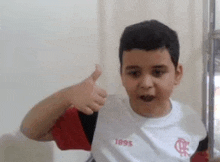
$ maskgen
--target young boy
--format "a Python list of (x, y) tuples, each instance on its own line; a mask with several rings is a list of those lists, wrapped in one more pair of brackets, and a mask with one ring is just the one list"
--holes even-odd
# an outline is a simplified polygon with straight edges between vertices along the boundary
[(178, 162), (176, 161), (188, 162), (192, 160), (201, 162), (206, 161), (207, 141), (207, 133), (202, 123), (196, 113), (187, 106), (179, 103), (170, 99), (173, 90), (180, 82), (182, 77), (183, 71), (182, 65), (178, 64), (179, 54), (179, 44), (176, 32), (165, 25), (155, 20), (151, 20), (132, 25), (125, 28), (120, 41), (119, 57), (120, 61), (120, 71), (122, 83), (127, 92), (128, 96), (124, 97), (116, 95), (111, 95), (107, 97), (107, 92), (94, 84), (101, 74), (99, 65), (93, 74), (81, 83), (64, 89), (52, 95), (36, 105), (26, 116), (23, 121), (21, 127), (21, 131), (29, 138), (40, 141), (47, 141), (54, 140), (59, 148), (63, 150), (70, 149), (78, 149), (91, 150), (91, 157), (87, 161), (106, 162), (132, 161), (147, 162)]

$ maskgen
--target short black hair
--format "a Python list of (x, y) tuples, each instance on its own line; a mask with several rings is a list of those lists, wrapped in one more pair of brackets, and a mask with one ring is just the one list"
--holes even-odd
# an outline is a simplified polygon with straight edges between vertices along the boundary
[(126, 27), (122, 35), (120, 40), (119, 53), (120, 66), (122, 67), (122, 61), (123, 53), (124, 51), (128, 51), (134, 49), (139, 49), (148, 51), (162, 48), (166, 48), (168, 51), (170, 55), (175, 68), (177, 67), (179, 58), (179, 42), (177, 33), (173, 30), (167, 26), (156, 20), (148, 20), (150, 21), (145, 21), (135, 24)]

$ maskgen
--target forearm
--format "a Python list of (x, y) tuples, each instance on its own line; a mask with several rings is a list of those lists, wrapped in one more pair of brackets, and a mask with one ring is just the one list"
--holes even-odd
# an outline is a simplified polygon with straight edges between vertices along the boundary
[(39, 103), (31, 109), (24, 119), (21, 125), (21, 132), (29, 138), (37, 140), (46, 140), (51, 139), (51, 130), (57, 120), (60, 116), (64, 114), (67, 109), (74, 106), (76, 108), (80, 111), (87, 115), (91, 115), (93, 112), (97, 112), (104, 104), (108, 93), (104, 90), (98, 87), (95, 83), (98, 78), (101, 74), (100, 66), (97, 66), (95, 71), (92, 74), (92, 75), (80, 83), (66, 88), (50, 96)]
[(28, 113), (23, 120), (20, 128), (22, 133), (26, 136), (31, 139), (38, 140), (47, 134), (51, 129), (55, 123), (58, 118), (63, 114), (65, 113), (65, 112), (71, 105), (68, 101), (67, 97), (66, 96), (65, 89), (64, 89), (48, 97), (33, 107)]

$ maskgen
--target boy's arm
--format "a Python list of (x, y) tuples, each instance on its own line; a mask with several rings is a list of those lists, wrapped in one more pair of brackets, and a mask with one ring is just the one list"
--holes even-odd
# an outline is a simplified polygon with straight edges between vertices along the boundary
[(51, 131), (49, 131), (46, 135), (38, 139), (38, 141), (46, 142), (47, 141), (53, 141), (54, 139)]
[(66, 88), (55, 93), (40, 102), (29, 111), (22, 122), (20, 129), (23, 134), (29, 138), (35, 140), (42, 141), (46, 141), (53, 140), (52, 129), (58, 119), (65, 113), (68, 108), (74, 107), (85, 114), (89, 115), (97, 111), (104, 105), (107, 95), (106, 91), (98, 87), (95, 83), (101, 74), (101, 70), (98, 65), (92, 75), (82, 82), (76, 85)]
[(64, 96), (64, 92), (60, 91), (48, 97), (42, 101), (40, 102), (29, 111), (23, 120), (20, 129), (23, 134), (29, 138), (35, 140), (53, 140), (51, 132), (51, 128), (52, 128), (56, 121), (61, 115), (65, 113), (66, 109), (70, 106), (70, 104), (67, 99), (66, 100)]

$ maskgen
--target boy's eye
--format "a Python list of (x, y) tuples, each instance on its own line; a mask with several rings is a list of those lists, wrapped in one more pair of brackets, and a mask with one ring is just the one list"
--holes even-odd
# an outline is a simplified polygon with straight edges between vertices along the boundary
[(140, 72), (138, 71), (131, 71), (127, 73), (133, 77), (137, 77), (140, 76)]
[(158, 70), (154, 70), (153, 73), (154, 76), (157, 77), (161, 77), (165, 72), (166, 71)]

